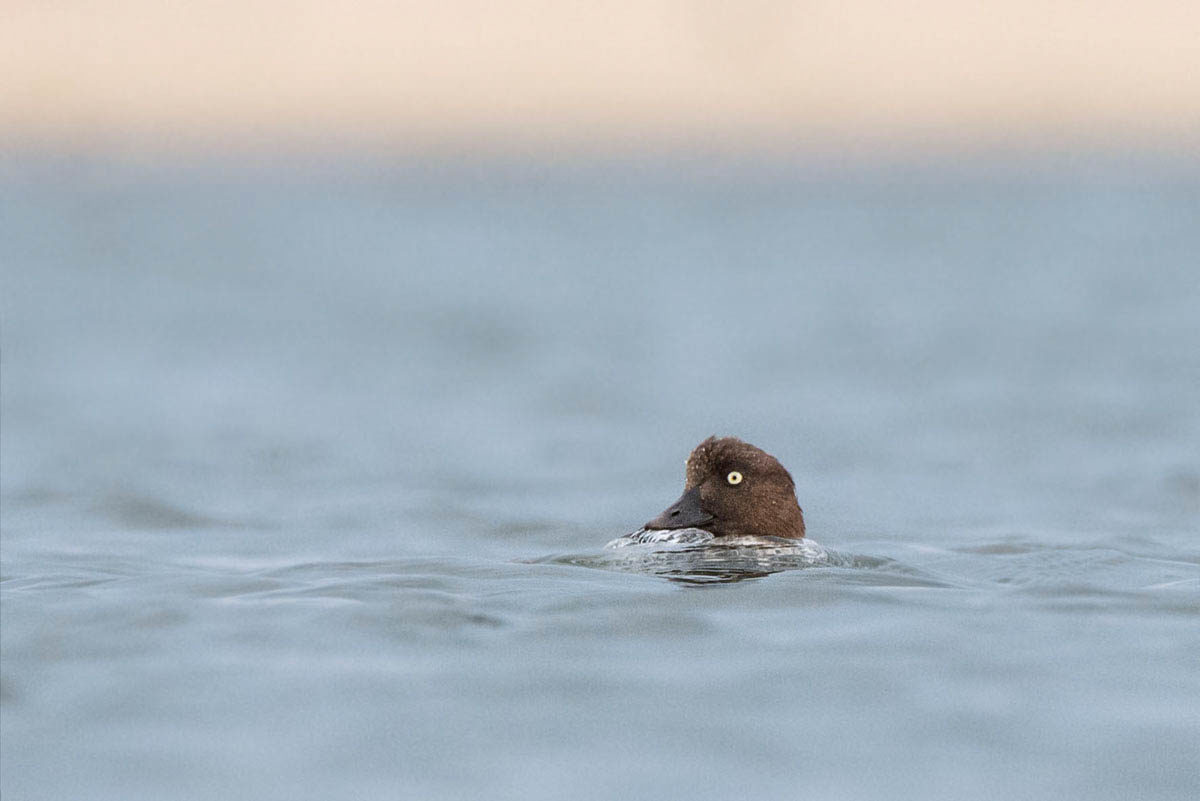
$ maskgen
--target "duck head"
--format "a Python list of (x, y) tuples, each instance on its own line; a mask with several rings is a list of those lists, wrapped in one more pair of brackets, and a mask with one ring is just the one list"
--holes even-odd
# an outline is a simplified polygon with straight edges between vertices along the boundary
[(806, 535), (802, 510), (796, 499), (793, 479), (777, 459), (758, 448), (738, 439), (709, 437), (692, 451), (686, 463), (685, 490), (682, 496), (661, 514), (643, 526), (647, 529), (699, 528), (718, 536), (769, 536), (799, 539)]

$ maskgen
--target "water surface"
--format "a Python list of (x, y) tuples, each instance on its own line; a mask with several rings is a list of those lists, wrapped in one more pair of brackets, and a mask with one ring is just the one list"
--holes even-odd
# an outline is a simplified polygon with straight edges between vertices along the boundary
[[(0, 174), (2, 295), (2, 639), (0, 791), (6, 799), (457, 798), (1000, 797), (1193, 798), (1200, 794), (1200, 356), (1200, 179), (1194, 165), (1109, 162), (838, 169), (791, 164), (413, 164), (366, 160), (254, 167), (223, 162), (184, 166), (43, 158), (6, 161)], [(775, 453), (794, 473), (811, 536), (825, 555), (679, 545), (605, 549), (678, 496), (686, 452), (711, 433), (739, 435)]]

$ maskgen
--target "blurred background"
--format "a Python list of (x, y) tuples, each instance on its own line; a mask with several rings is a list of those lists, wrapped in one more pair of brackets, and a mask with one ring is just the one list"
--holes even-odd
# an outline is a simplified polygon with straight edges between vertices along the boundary
[[(713, 2), (565, 3), (7, 1), (0, 11), (0, 794), (10, 799), (522, 798), (953, 797), (1197, 798), (1200, 589), (1200, 12), (1194, 2)], [(603, 549), (676, 499), (688, 450), (712, 433), (738, 435), (777, 455), (793, 473), (811, 537), (832, 555), (801, 565), (750, 555), (752, 565)]]
[(204, 1), (183, 4), (130, 0), (97, 4), (10, 0), (1, 14), (0, 65), (4, 88), (0, 124), (19, 143), (90, 150), (129, 147), (172, 150), (176, 148), (371, 146), (397, 150), (470, 148), (487, 151), (525, 149), (543, 156), (567, 150), (610, 151), (684, 146), (736, 151), (825, 147), (857, 153), (1063, 147), (1193, 149), (1200, 124), (1200, 75), (1195, 4), (1184, 0), (1151, 0), (1146, 3), (986, 2), (806, 2), (685, 0), (583, 4), (540, 2), (357, 2), (340, 6), (307, 0)]

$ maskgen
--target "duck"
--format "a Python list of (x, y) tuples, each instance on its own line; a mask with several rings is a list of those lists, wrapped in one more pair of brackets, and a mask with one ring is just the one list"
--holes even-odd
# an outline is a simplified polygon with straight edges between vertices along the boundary
[(801, 541), (806, 535), (803, 511), (797, 500), (792, 476), (775, 457), (757, 447), (735, 437), (714, 437), (707, 438), (692, 450), (685, 463), (685, 488), (682, 496), (656, 517), (644, 524), (643, 529), (650, 532), (695, 529), (706, 532), (714, 538), (752, 538), (769, 537)]

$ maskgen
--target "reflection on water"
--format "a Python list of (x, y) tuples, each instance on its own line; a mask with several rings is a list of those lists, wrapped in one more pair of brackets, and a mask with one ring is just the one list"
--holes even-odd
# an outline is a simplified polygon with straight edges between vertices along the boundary
[(814, 542), (768, 537), (717, 538), (708, 532), (696, 529), (658, 530), (641, 529), (607, 544), (606, 549), (618, 551), (597, 556), (554, 557), (557, 562), (604, 569), (638, 572), (661, 576), (685, 584), (725, 583), (764, 577), (777, 572), (817, 566), (849, 565), (848, 561), (830, 553)]
[(697, 529), (655, 530), (642, 529), (607, 543), (605, 552), (545, 557), (534, 562), (560, 564), (659, 576), (683, 584), (701, 585), (734, 582), (765, 577), (783, 571), (822, 568), (837, 570), (840, 579), (850, 583), (868, 583), (882, 586), (939, 587), (952, 586), (945, 581), (891, 559), (855, 555), (829, 550), (810, 539), (796, 540), (772, 537), (714, 537), (711, 533)]

